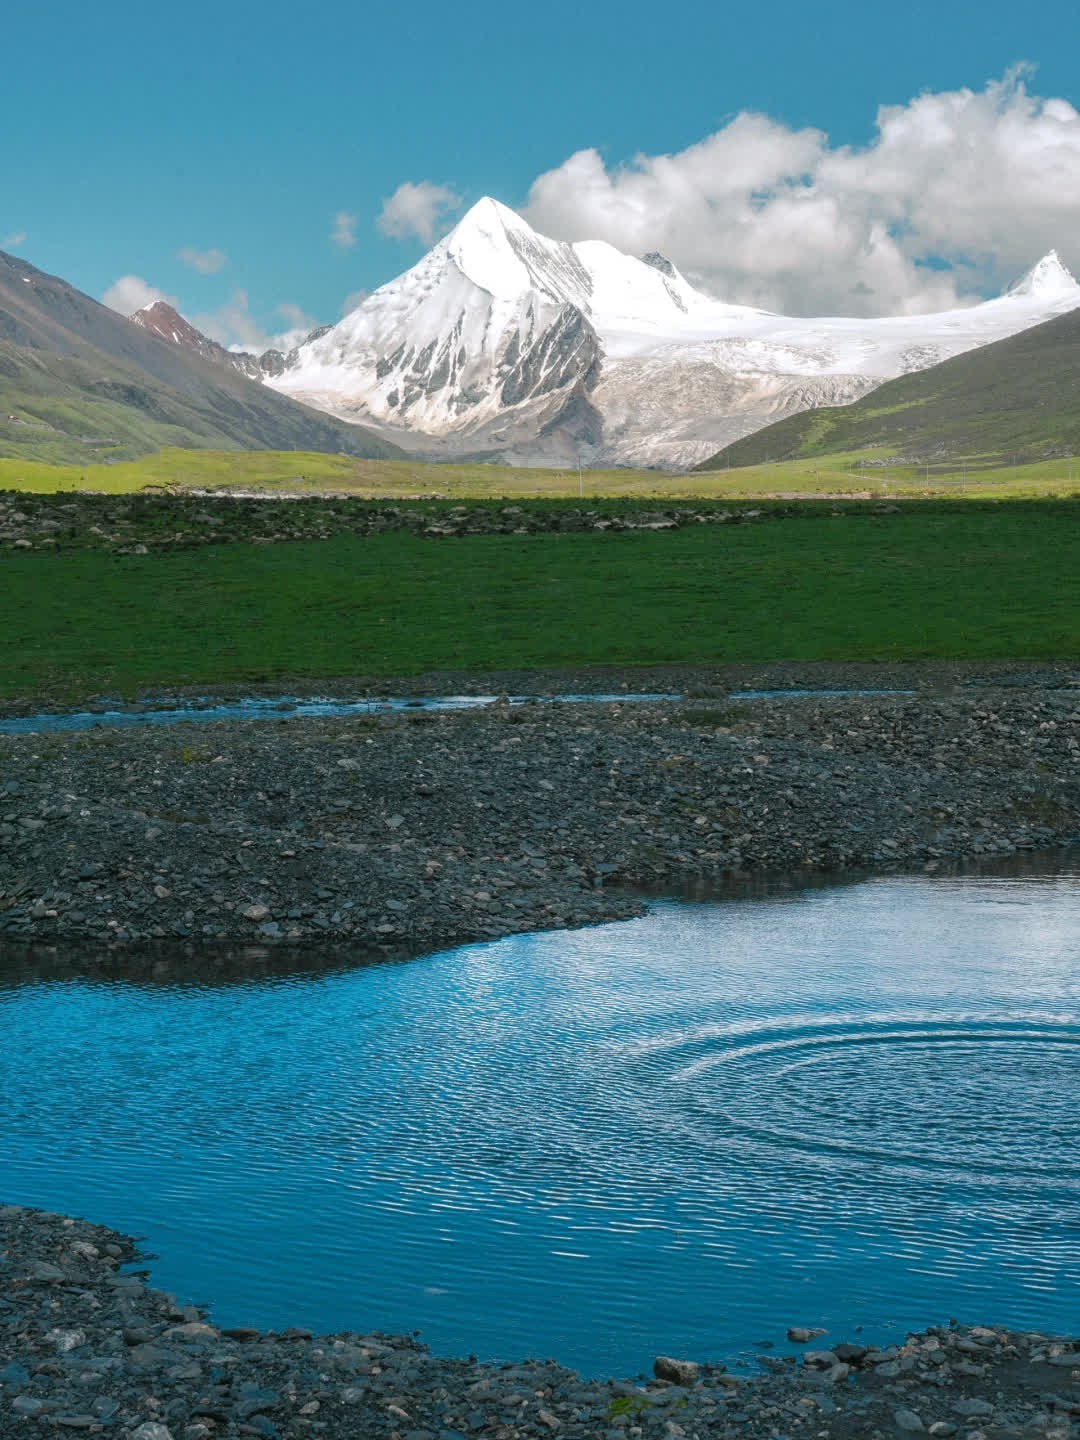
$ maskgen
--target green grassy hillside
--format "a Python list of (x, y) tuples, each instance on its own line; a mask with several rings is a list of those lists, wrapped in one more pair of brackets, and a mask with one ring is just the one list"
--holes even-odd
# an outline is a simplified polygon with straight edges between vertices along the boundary
[(852, 405), (808, 411), (776, 423), (725, 448), (697, 468), (711, 470), (871, 450), (916, 461), (968, 458), (975, 467), (1034, 461), (1051, 455), (1080, 454), (1080, 309), (931, 368), (888, 382)]
[(311, 409), (148, 332), (66, 284), (13, 257), (0, 253), (0, 457), (73, 464), (131, 459), (166, 446), (320, 451), (372, 457), (401, 455), (400, 449), (368, 432)]

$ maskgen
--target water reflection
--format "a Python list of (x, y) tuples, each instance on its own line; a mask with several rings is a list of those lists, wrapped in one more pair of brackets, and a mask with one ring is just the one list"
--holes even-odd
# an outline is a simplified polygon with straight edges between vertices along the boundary
[(160, 1284), (213, 1304), (222, 1323), (423, 1329), (437, 1349), (504, 1357), (549, 1353), (593, 1371), (630, 1372), (659, 1350), (718, 1356), (798, 1322), (881, 1336), (953, 1315), (1067, 1330), (1080, 1270), (1080, 875), (1068, 860), (1049, 873), (890, 877), (815, 891), (774, 884), (768, 902), (658, 903), (643, 920), (582, 931), (519, 937), (395, 965), (188, 982), (49, 974), (50, 956), (0, 990), (0, 1112), (6, 1197), (99, 1216), (148, 1237)]

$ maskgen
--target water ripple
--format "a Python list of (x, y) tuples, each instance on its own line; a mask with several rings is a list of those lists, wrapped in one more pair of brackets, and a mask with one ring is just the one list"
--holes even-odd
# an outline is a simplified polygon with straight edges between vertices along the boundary
[(643, 920), (560, 935), (522, 936), (400, 964), (216, 987), (0, 976), (0, 1113), (6, 1197), (96, 1216), (148, 1237), (160, 1284), (213, 1305), (221, 1323), (422, 1329), (436, 1348), (501, 1358), (550, 1353), (593, 1372), (626, 1373), (662, 1350), (721, 1356), (796, 1322), (883, 1337), (952, 1315), (1068, 1330), (1080, 1264), (1080, 876), (1066, 871), (1040, 879), (887, 879), (760, 902), (657, 906)]

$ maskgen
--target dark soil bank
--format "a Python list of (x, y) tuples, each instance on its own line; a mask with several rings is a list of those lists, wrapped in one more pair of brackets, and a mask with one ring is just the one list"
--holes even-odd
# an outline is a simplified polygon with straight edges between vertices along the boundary
[[(995, 1328), (934, 1328), (887, 1350), (817, 1338), (821, 1332), (791, 1331), (791, 1338), (808, 1341), (800, 1359), (774, 1360), (764, 1375), (729, 1376), (723, 1366), (660, 1358), (649, 1383), (588, 1381), (550, 1361), (497, 1366), (434, 1357), (414, 1338), (370, 1332), (314, 1337), (307, 1331), (217, 1330), (202, 1311), (147, 1285), (145, 1273), (121, 1272), (136, 1253), (130, 1239), (95, 1224), (17, 1207), (0, 1208), (0, 1437), (68, 1432), (110, 1433), (122, 1440), (199, 1440), (244, 1436), (411, 1440), (510, 1440), (558, 1436), (595, 1440), (808, 1436), (870, 1439), (919, 1433), (970, 1440), (1066, 1439), (1080, 1407), (1080, 1352), (1075, 1341)], [(777, 1316), (778, 1338), (789, 1319)]]
[(0, 935), (28, 940), (85, 939), (112, 947), (180, 937), (191, 942), (309, 943), (412, 951), (542, 928), (579, 925), (633, 914), (640, 904), (619, 885), (667, 886), (752, 872), (937, 867), (959, 858), (1009, 854), (1067, 843), (1080, 831), (1080, 691), (1068, 692), (1066, 672), (983, 678), (937, 665), (916, 695), (732, 702), (713, 673), (677, 677), (702, 698), (654, 705), (497, 706), (478, 712), (369, 716), (6, 737), (0, 740)]

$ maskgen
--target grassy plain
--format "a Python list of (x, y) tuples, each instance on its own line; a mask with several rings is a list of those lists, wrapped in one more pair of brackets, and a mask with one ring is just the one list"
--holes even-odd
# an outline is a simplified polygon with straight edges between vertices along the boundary
[(452, 500), (545, 497), (598, 499), (625, 496), (646, 499), (803, 497), (822, 494), (872, 498), (1020, 498), (1080, 494), (1080, 460), (1054, 459), (1014, 466), (995, 456), (917, 466), (891, 463), (886, 450), (871, 450), (726, 470), (670, 474), (649, 470), (584, 470), (579, 481), (577, 471), (484, 465), (430, 465), (410, 460), (366, 460), (320, 453), (257, 451), (198, 451), (172, 448), (128, 463), (93, 466), (62, 466), (0, 458), (0, 489), (47, 493), (84, 490), (123, 494), (164, 487), (284, 494), (342, 493), (369, 498), (444, 497)]
[(660, 533), (495, 535), (432, 539), (399, 532), (266, 546), (218, 545), (143, 555), (89, 551), (5, 551), (0, 569), (0, 695), (65, 697), (162, 685), (295, 681), (361, 674), (405, 677), (429, 669), (496, 669), (771, 660), (1070, 658), (1080, 655), (1080, 503), (1047, 501), (990, 505), (905, 505), (885, 515), (868, 506), (800, 505), (792, 518), (749, 525), (696, 527)]

